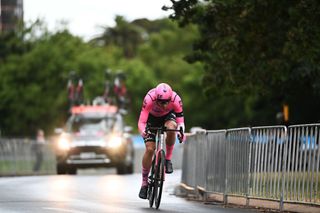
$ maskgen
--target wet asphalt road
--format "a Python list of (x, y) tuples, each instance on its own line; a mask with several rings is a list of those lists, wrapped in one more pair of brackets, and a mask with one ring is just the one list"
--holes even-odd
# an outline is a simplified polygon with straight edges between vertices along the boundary
[(0, 178), (0, 212), (4, 213), (8, 212), (12, 213), (17, 212), (39, 212), (43, 213), (64, 212), (78, 213), (91, 212), (95, 213), (102, 212), (127, 212), (131, 213), (152, 212), (189, 213), (200, 213), (245, 212), (252, 212), (252, 211), (241, 209), (229, 209), (214, 205), (207, 205), (200, 202), (189, 201), (184, 198), (178, 197), (174, 195), (174, 190), (181, 178), (181, 170), (176, 170), (172, 175), (167, 175), (165, 183), (163, 196), (159, 210), (149, 208), (148, 200), (143, 200), (138, 198), (141, 180), (140, 174), (126, 175), (120, 176), (115, 174), (115, 169), (98, 171), (94, 170), (80, 172), (75, 176), (65, 175), (41, 176), (19, 177), (4, 177)]

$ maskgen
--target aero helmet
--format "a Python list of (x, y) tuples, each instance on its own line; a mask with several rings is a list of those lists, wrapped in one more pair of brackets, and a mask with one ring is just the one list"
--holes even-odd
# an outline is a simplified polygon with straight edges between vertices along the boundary
[(168, 84), (164, 83), (160, 83), (160, 85), (159, 83), (155, 89), (155, 94), (157, 99), (160, 100), (170, 100), (173, 92), (172, 91), (171, 87)]

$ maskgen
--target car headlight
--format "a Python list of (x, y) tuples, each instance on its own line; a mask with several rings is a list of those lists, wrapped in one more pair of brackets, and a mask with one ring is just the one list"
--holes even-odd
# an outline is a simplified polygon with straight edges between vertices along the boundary
[(63, 137), (61, 137), (60, 139), (59, 137), (58, 144), (58, 148), (61, 150), (69, 150), (70, 148), (70, 142), (67, 138)]
[(122, 138), (118, 136), (111, 136), (108, 141), (107, 144), (108, 147), (113, 148), (117, 148), (121, 146), (122, 144)]

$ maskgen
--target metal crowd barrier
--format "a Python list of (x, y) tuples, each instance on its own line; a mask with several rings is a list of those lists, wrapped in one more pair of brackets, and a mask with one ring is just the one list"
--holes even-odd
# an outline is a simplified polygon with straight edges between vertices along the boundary
[(280, 210), (283, 210), (283, 204), (286, 202), (320, 205), (320, 157), (319, 128), (320, 124), (305, 124), (307, 125), (281, 126), (273, 126), (231, 129), (223, 130), (210, 130), (203, 132), (199, 132), (189, 137), (184, 146), (181, 183), (194, 190), (195, 195), (199, 190), (205, 193), (204, 199), (207, 199), (208, 195), (214, 193), (223, 194), (223, 203), (228, 203), (228, 196), (236, 196), (245, 197), (247, 206), (251, 198), (278, 201)]
[(225, 147), (226, 155), (226, 186), (225, 195), (229, 194), (234, 195), (244, 195), (242, 196), (248, 195), (249, 165), (249, 156), (250, 148), (249, 150), (250, 142), (250, 128), (240, 128), (238, 129), (231, 129), (227, 130), (226, 135), (226, 149)]
[(319, 130), (320, 124), (310, 124), (308, 125), (296, 125), (288, 127), (288, 142), (290, 142), (286, 144), (287, 155), (285, 167), (286, 171), (284, 175), (284, 199), (302, 202), (315, 203), (320, 204), (320, 166), (319, 162), (320, 156)]
[(55, 174), (55, 156), (52, 149), (51, 144), (47, 143), (48, 144), (41, 145), (41, 147), (36, 147), (36, 141), (28, 139), (14, 139), (0, 138), (0, 176), (16, 176), (20, 175), (49, 174)]
[(197, 150), (196, 152), (197, 144), (197, 135), (192, 135), (186, 139), (193, 142), (188, 144), (187, 146), (184, 146), (183, 153), (183, 159), (188, 159), (188, 163), (187, 164), (183, 162), (182, 165), (182, 183), (183, 183), (189, 186), (196, 186), (196, 182), (195, 177), (196, 179), (196, 173), (195, 169), (197, 164), (196, 163), (196, 156)]
[(210, 192), (225, 193), (226, 166), (226, 153), (225, 148), (226, 150), (226, 145), (225, 140), (226, 130), (220, 130), (216, 131), (207, 131), (207, 140), (208, 148), (204, 154), (208, 154), (208, 159), (206, 167), (207, 171), (207, 177), (206, 181), (205, 186), (206, 191)]
[(283, 194), (281, 194), (283, 191), (281, 187), (282, 173), (282, 164), (283, 166), (282, 158), (284, 154), (284, 146), (286, 139), (287, 129), (283, 126), (272, 126), (268, 127), (256, 127), (252, 128), (252, 140), (251, 142), (252, 146), (251, 153), (252, 161), (251, 159), (252, 166), (250, 172), (252, 175), (252, 186), (251, 190), (250, 195), (256, 197), (265, 197), (273, 199), (282, 199)]

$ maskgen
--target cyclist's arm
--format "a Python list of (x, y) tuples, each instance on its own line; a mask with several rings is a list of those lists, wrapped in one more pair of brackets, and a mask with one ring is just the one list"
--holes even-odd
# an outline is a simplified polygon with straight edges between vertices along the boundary
[(139, 133), (143, 136), (144, 134), (147, 123), (147, 118), (148, 120), (149, 113), (152, 107), (152, 101), (148, 94), (144, 97), (142, 108), (141, 110), (139, 119), (138, 124)]
[(184, 118), (183, 109), (183, 104), (181, 99), (179, 95), (175, 94), (174, 99), (174, 109), (176, 116), (176, 121), (178, 125), (178, 128), (179, 130), (181, 126), (183, 129), (183, 133), (185, 130)]

